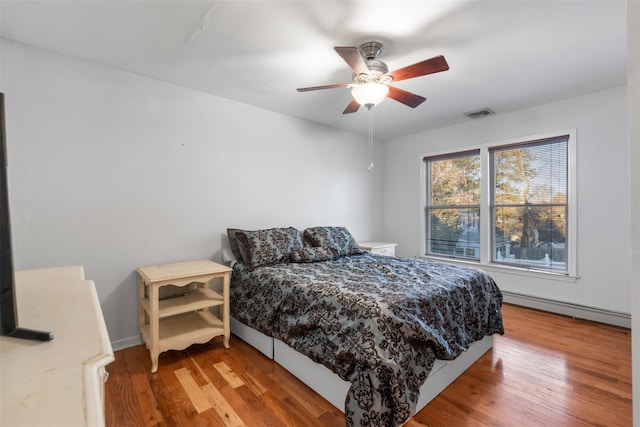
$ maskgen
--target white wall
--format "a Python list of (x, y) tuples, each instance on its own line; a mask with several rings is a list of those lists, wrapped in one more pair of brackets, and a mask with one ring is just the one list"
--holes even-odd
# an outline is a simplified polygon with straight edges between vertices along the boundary
[(15, 266), (17, 270), (66, 265), (84, 265), (86, 277), (95, 281), (111, 340), (116, 348), (138, 343), (136, 272), (137, 266), (195, 259), (220, 260), (226, 227), (259, 228), (282, 226), (346, 225), (358, 240), (380, 239), (382, 228), (382, 149), (378, 143), (376, 170), (367, 172), (368, 148), (366, 138), (184, 88), (3, 40), (1, 46), (0, 90), (5, 93), (10, 195)]
[(575, 283), (502, 273), (491, 270), (491, 274), (503, 290), (526, 295), (622, 313), (630, 313), (630, 257), (627, 249), (630, 245), (629, 184), (629, 167), (627, 157), (627, 123), (626, 86), (507, 114), (500, 114), (458, 125), (385, 142), (385, 197), (384, 234), (386, 240), (398, 242), (397, 253), (404, 256), (415, 256), (420, 253), (422, 238), (420, 224), (423, 208), (420, 204), (420, 191), (424, 191), (421, 180), (421, 159), (426, 155), (447, 150), (463, 150), (467, 147), (572, 128), (577, 128), (578, 218), (578, 279)]
[(640, 427), (640, 124), (639, 120), (640, 116), (640, 2), (632, 0), (627, 0), (628, 82), (629, 154), (631, 213), (631, 254), (632, 258), (631, 267), (632, 299), (632, 337), (633, 401), (633, 423), (634, 427)]

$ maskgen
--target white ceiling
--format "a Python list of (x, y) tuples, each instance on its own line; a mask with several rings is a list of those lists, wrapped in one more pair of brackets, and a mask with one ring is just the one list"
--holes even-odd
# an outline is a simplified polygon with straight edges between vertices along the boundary
[(414, 110), (388, 98), (374, 109), (375, 137), (384, 140), (470, 120), (461, 113), (486, 107), (502, 113), (619, 86), (626, 84), (626, 21), (624, 0), (502, 1), (312, 1), (308, 0), (208, 1), (59, 1), (1, 0), (1, 37), (92, 61), (263, 108), (364, 134), (368, 133), (369, 113), (363, 107), (355, 114), (341, 114), (351, 98), (348, 88), (298, 93), (295, 88), (338, 83), (351, 83), (351, 70), (332, 48), (336, 46), (357, 46), (362, 42), (375, 39), (385, 44), (380, 58), (393, 70), (438, 55), (445, 55), (451, 70), (395, 83), (397, 87), (427, 97), (427, 101)]

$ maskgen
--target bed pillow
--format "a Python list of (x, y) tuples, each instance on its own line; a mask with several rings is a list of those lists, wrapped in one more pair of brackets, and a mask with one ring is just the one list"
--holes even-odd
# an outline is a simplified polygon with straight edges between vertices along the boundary
[(307, 228), (304, 232), (304, 239), (313, 247), (323, 247), (335, 249), (337, 253), (338, 257), (343, 256), (362, 254), (363, 252), (348, 230), (344, 227), (333, 227), (326, 226), (322, 227), (317, 227)]
[(290, 261), (296, 263), (317, 262), (333, 260), (338, 258), (337, 252), (334, 248), (320, 247), (306, 247), (292, 251), (290, 257)]
[(287, 228), (275, 228), (251, 231), (247, 230), (240, 230), (236, 231), (236, 237), (243, 262), (248, 269), (252, 270), (260, 266), (269, 265), (288, 260), (292, 251), (304, 248), (302, 238), (299, 231), (292, 227)]
[(242, 255), (239, 246), (236, 233), (243, 230), (235, 228), (227, 228), (227, 234), (230, 248), (234, 255), (237, 260), (243, 260)]

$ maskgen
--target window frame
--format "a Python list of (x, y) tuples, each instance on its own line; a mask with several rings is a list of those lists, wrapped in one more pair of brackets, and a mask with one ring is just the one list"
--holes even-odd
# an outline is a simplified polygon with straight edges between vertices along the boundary
[[(428, 191), (431, 187), (431, 175), (428, 170), (426, 163), (435, 161), (448, 160), (459, 158), (463, 158), (471, 156), (477, 156), (480, 161), (480, 149), (460, 151), (444, 155), (430, 156), (424, 159), (426, 175), (425, 196), (425, 208), (423, 212), (426, 230), (431, 230), (430, 214), (431, 210), (446, 209), (477, 209), (480, 214), (481, 199), (477, 204), (437, 205), (430, 205), (431, 193)], [(479, 261), (479, 254), (477, 259), (474, 257), (463, 256), (455, 254), (450, 255), (431, 252), (425, 238), (423, 254), (427, 256), (442, 257), (458, 259), (474, 262)], [(482, 221), (480, 220), (478, 226), (479, 230), (482, 226)], [(480, 188), (480, 194), (482, 194), (482, 188)], [(480, 252), (479, 247), (477, 252)]]
[[(420, 232), (420, 257), (423, 258), (476, 266), (499, 272), (508, 272), (530, 276), (539, 277), (555, 278), (560, 280), (569, 279), (574, 282), (578, 277), (577, 252), (577, 156), (576, 129), (574, 128), (500, 141), (491, 142), (469, 146), (462, 146), (454, 150), (443, 150), (427, 153), (420, 156), (421, 169)], [(530, 143), (541, 140), (558, 138), (568, 135), (567, 144), (567, 206), (567, 235), (566, 239), (567, 257), (567, 272), (549, 271), (530, 267), (496, 262), (492, 261), (493, 233), (492, 225), (493, 219), (491, 203), (493, 187), (492, 172), (490, 163), (492, 150)], [(480, 255), (479, 260), (464, 259), (445, 255), (429, 254), (427, 246), (427, 235), (428, 231), (427, 214), (429, 191), (428, 183), (429, 173), (426, 160), (441, 157), (445, 157), (472, 152), (480, 150), (480, 172), (481, 176), (480, 191)]]

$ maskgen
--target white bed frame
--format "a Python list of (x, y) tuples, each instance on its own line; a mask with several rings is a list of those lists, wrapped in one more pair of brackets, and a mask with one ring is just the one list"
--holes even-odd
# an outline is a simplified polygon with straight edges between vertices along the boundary
[[(232, 333), (278, 363), (294, 375), (337, 408), (344, 412), (344, 404), (350, 383), (343, 380), (323, 365), (313, 361), (306, 356), (294, 350), (282, 341), (273, 338), (245, 325), (232, 317), (230, 326)], [(420, 389), (420, 395), (416, 409), (416, 413), (422, 409), (485, 353), (493, 347), (493, 336), (486, 336), (481, 340), (476, 342), (466, 351), (454, 360), (447, 361), (437, 359), (426, 381)]]

